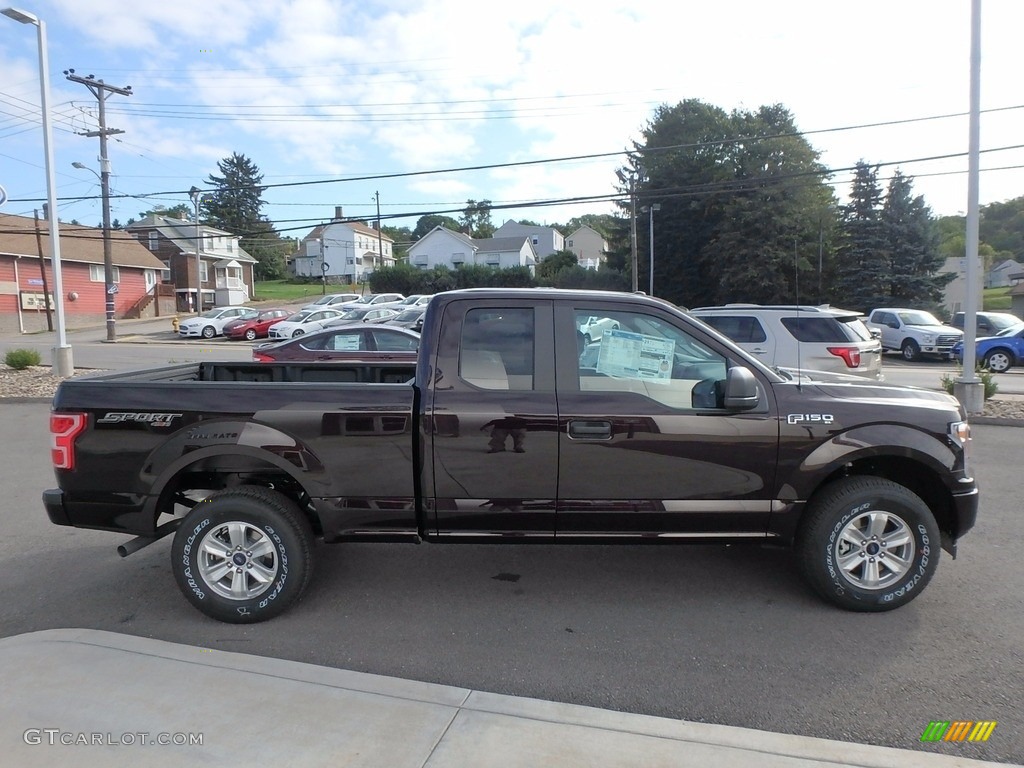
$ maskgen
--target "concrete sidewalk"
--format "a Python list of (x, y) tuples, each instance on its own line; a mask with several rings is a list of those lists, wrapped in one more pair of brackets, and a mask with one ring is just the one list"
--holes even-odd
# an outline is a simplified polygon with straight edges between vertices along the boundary
[(885, 748), (609, 711), (404, 680), (92, 630), (59, 629), (0, 639), (0, 679), (4, 680), (0, 717), (4, 731), (2, 764), (14, 766), (129, 766), (234, 765), (420, 767), (434, 768), (648, 766), (680, 768), (809, 768), (813, 766), (862, 766), (876, 768), (943, 768), (1005, 765), (915, 751)]

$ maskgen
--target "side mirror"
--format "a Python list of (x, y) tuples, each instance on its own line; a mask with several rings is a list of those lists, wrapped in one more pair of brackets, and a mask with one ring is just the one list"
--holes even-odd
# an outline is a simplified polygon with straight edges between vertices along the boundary
[(759, 402), (758, 388), (756, 379), (749, 369), (739, 366), (728, 369), (725, 389), (724, 408), (735, 410), (750, 410), (756, 407)]

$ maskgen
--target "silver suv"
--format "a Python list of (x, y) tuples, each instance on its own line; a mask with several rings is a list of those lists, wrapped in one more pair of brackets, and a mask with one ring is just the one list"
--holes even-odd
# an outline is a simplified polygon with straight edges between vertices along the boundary
[(815, 370), (857, 375), (878, 380), (882, 379), (881, 365), (882, 353), (881, 343), (866, 326), (861, 313), (825, 306), (731, 304), (717, 307), (703, 307), (690, 310), (690, 314), (713, 327), (770, 367)]

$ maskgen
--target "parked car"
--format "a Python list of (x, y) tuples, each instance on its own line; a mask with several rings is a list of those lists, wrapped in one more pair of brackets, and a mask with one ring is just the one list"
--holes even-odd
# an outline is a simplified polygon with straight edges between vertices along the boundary
[(406, 329), (356, 323), (322, 330), (286, 341), (262, 345), (253, 349), (253, 360), (259, 362), (332, 360), (377, 359), (415, 361), (420, 335)]
[(324, 308), (338, 308), (335, 306), (359, 300), (360, 295), (355, 293), (334, 293), (322, 296), (315, 301), (302, 307), (301, 310), (312, 310)]
[(363, 318), (363, 322), (374, 324), (381, 324), (389, 322), (400, 314), (400, 310), (395, 307), (385, 307), (380, 309), (372, 310), (368, 315)]
[(340, 309), (320, 309), (318, 310), (301, 310), (274, 324), (270, 327), (268, 335), (270, 339), (288, 339), (314, 331), (322, 329), (326, 322), (342, 317), (343, 313)]
[(591, 342), (600, 340), (606, 330), (618, 329), (620, 326), (619, 322), (611, 318), (595, 316), (589, 316), (579, 325), (579, 330), (582, 335), (582, 343), (588, 346)]
[(431, 294), (414, 294), (407, 297), (393, 306), (400, 311), (403, 311), (408, 308), (419, 307), (425, 307), (434, 296)]
[(354, 301), (345, 303), (339, 306), (348, 309), (370, 305), (378, 307), (385, 306), (389, 306), (393, 304), (398, 304), (406, 298), (404, 295), (397, 293), (383, 293), (379, 294), (369, 294), (361, 297)]
[[(378, 307), (370, 305), (356, 306), (341, 310), (342, 316), (333, 321), (333, 325), (346, 324), (354, 322), (370, 322), (382, 318), (386, 319), (396, 316), (398, 311), (390, 307)], [(324, 324), (329, 327), (332, 323)]]
[[(1002, 373), (1007, 371), (1012, 367), (1024, 364), (1024, 322), (1018, 321), (1018, 324), (1002, 331), (998, 335), (980, 338), (976, 341), (976, 360), (985, 368), (994, 373)], [(953, 347), (953, 357), (963, 363), (963, 342), (962, 340)]]
[(422, 330), (423, 320), (426, 310), (425, 306), (408, 308), (394, 317), (384, 321), (387, 325), (405, 328), (418, 332)]
[(871, 334), (859, 312), (824, 306), (730, 304), (725, 306), (696, 308), (689, 313), (713, 327), (770, 367), (852, 374), (882, 380), (881, 360), (882, 348), (880, 341)]
[(254, 317), (259, 313), (254, 308), (242, 306), (224, 306), (211, 309), (204, 312), (194, 318), (189, 318), (180, 322), (178, 332), (180, 337), (199, 337), (210, 339), (223, 333), (223, 328), (229, 321), (243, 317)]
[(953, 346), (963, 337), (963, 331), (944, 324), (927, 311), (906, 308), (875, 308), (869, 315), (867, 322), (869, 329), (880, 331), (883, 350), (898, 351), (906, 361), (916, 361), (923, 355), (937, 356), (947, 360), (951, 359)]
[[(1021, 323), (1022, 319), (1010, 313), (978, 311), (976, 315), (976, 337), (985, 337), (998, 335), (1002, 331)], [(963, 330), (964, 326), (964, 312), (956, 312), (949, 323), (954, 327)]]
[(222, 333), (225, 337), (231, 339), (245, 339), (250, 341), (268, 336), (270, 326), (288, 317), (292, 313), (289, 309), (276, 308), (260, 310), (255, 317), (243, 316), (230, 321), (224, 325)]

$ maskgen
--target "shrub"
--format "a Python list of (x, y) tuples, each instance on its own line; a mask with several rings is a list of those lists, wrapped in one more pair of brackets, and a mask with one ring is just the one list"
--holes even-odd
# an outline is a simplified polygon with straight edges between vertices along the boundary
[[(983, 385), (984, 400), (990, 399), (998, 392), (998, 385), (992, 373), (980, 366), (976, 370), (977, 375)], [(958, 369), (956, 375), (944, 374), (941, 379), (941, 383), (944, 390), (951, 395), (954, 394), (954, 384), (960, 377), (962, 373), (962, 369)]]
[(37, 366), (41, 364), (41, 357), (38, 351), (30, 349), (21, 348), (7, 351), (5, 358), (6, 365), (16, 370), (23, 370), (31, 366)]

